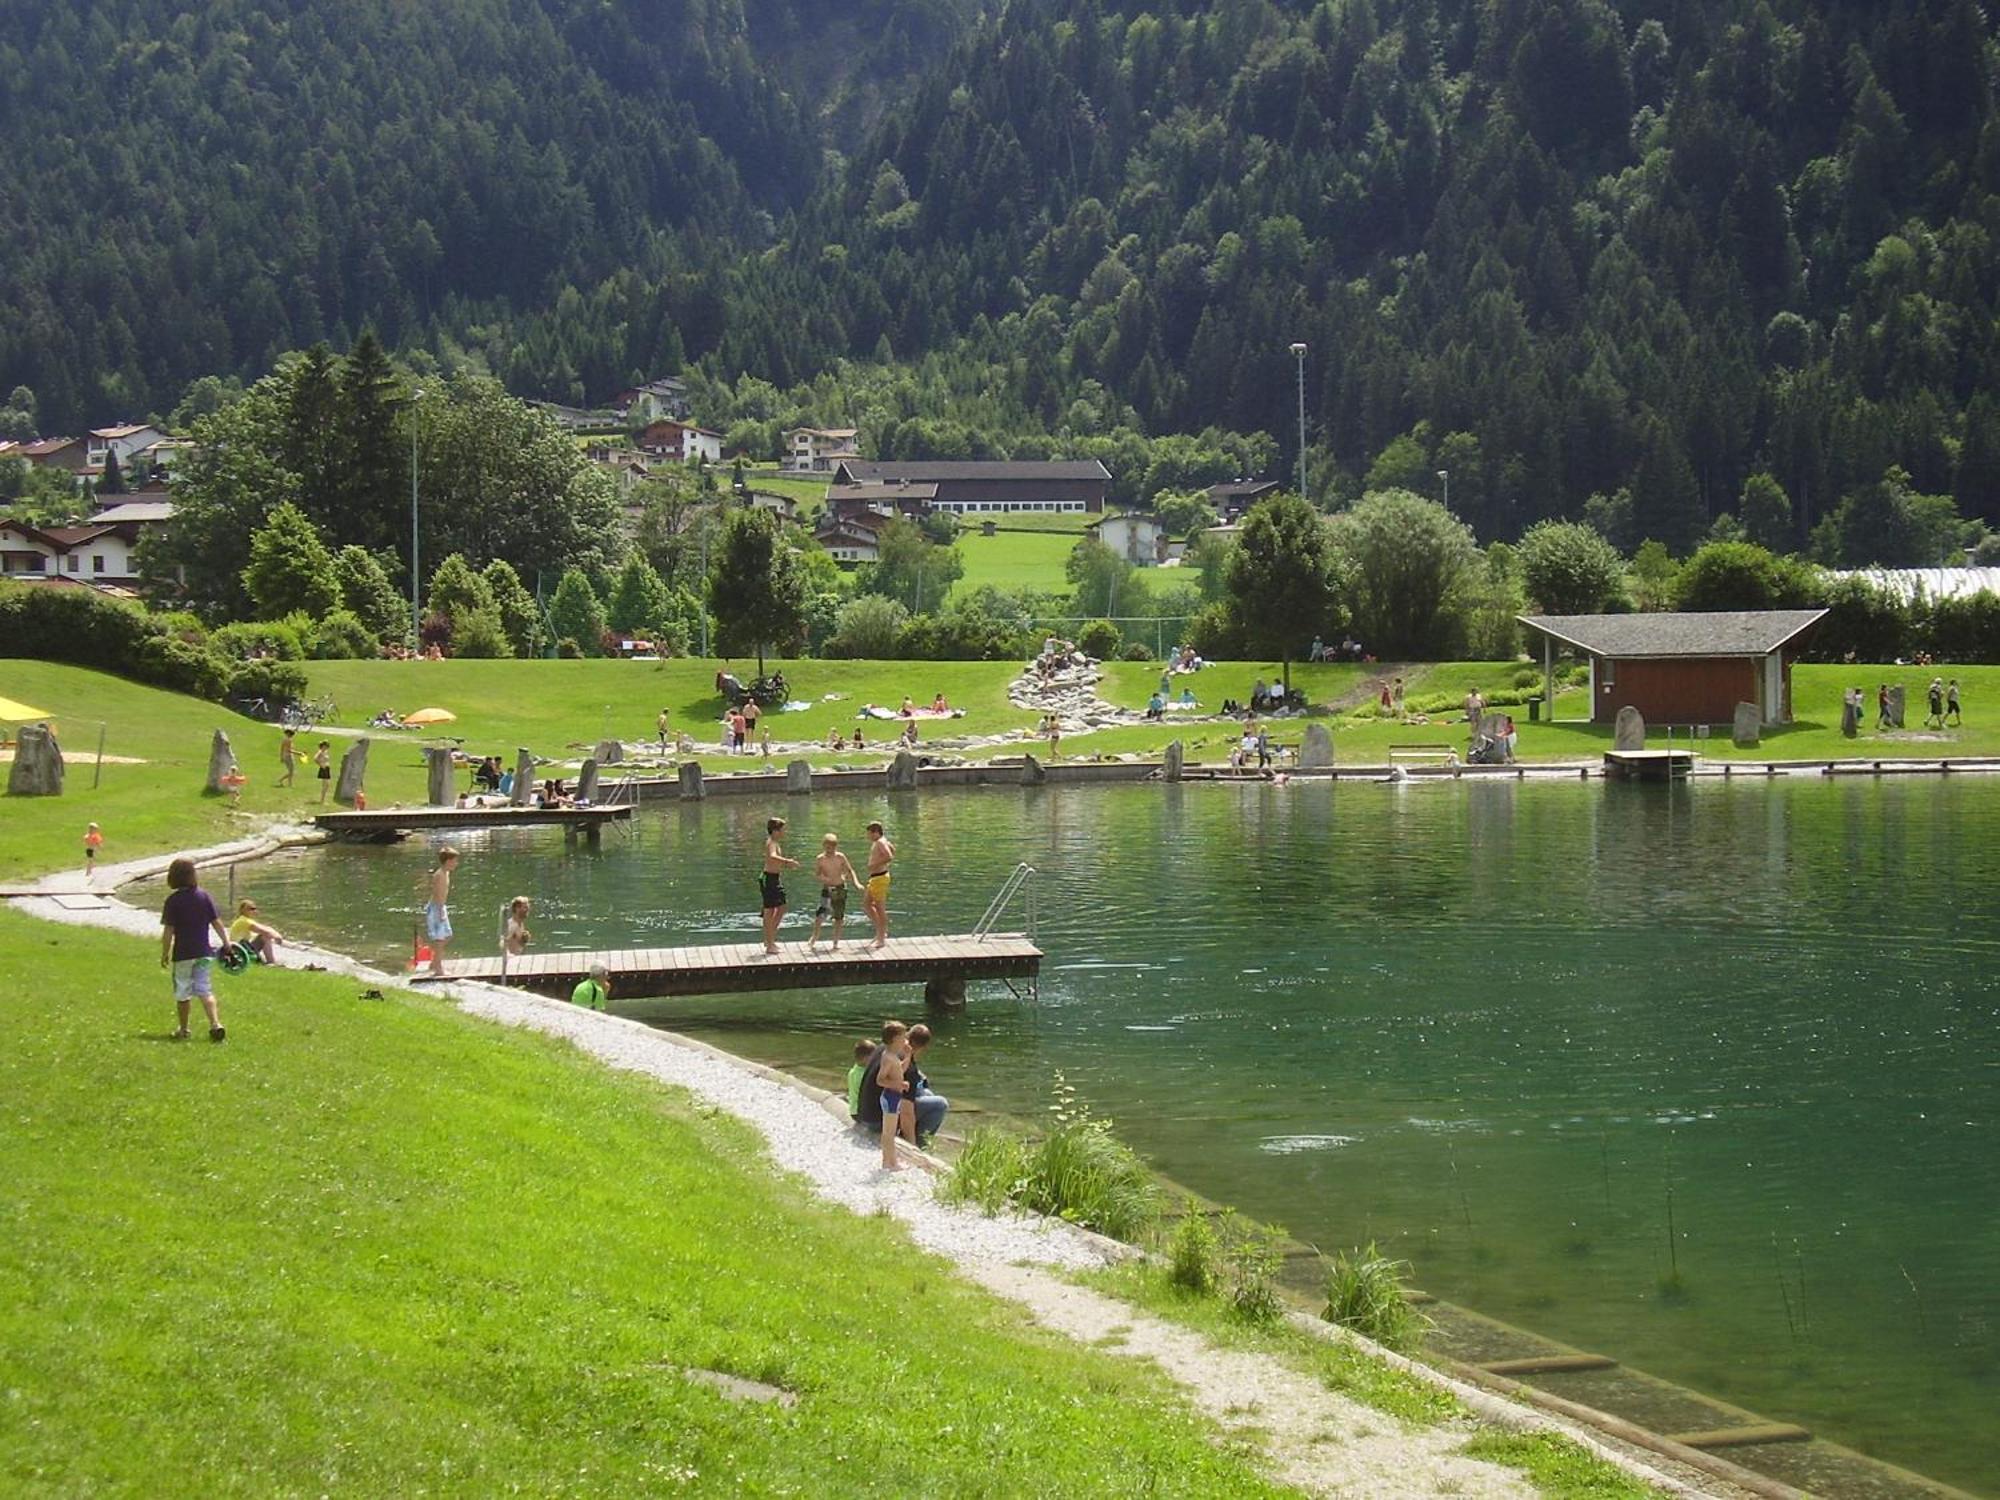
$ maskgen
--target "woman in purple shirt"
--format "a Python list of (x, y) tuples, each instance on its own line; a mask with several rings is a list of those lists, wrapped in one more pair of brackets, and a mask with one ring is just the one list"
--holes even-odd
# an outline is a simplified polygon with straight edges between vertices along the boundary
[(189, 1037), (190, 1001), (199, 997), (209, 1022), (211, 1041), (220, 1043), (225, 1037), (212, 987), (213, 948), (208, 940), (211, 928), (221, 944), (229, 940), (211, 896), (199, 886), (193, 862), (184, 857), (171, 862), (166, 879), (170, 890), (162, 911), (161, 966), (171, 969), (179, 1022), (175, 1040)]

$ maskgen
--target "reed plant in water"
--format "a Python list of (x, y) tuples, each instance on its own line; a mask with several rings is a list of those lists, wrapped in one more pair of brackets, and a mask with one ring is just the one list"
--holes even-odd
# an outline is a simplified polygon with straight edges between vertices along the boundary
[(1364, 1249), (1333, 1257), (1327, 1267), (1327, 1305), (1322, 1315), (1325, 1320), (1356, 1331), (1388, 1347), (1401, 1350), (1413, 1348), (1430, 1329), (1430, 1321), (1407, 1300), (1405, 1282), (1410, 1263), (1385, 1257), (1372, 1240)]

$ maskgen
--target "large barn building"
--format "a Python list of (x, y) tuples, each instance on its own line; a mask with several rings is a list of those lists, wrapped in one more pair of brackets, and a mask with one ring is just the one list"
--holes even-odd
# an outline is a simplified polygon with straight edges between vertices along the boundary
[(844, 494), (863, 486), (870, 495), (907, 491), (922, 491), (931, 508), (964, 514), (1008, 512), (1095, 513), (1102, 512), (1111, 478), (1098, 461), (877, 461), (847, 460), (834, 469), (826, 498), (837, 510)]
[(1827, 610), (1787, 610), (1518, 617), (1521, 623), (1543, 638), (1545, 663), (1557, 648), (1569, 648), (1589, 659), (1592, 722), (1613, 723), (1621, 707), (1634, 706), (1650, 724), (1724, 724), (1732, 722), (1737, 703), (1756, 703), (1766, 726), (1792, 721), (1791, 668), (1805, 638)]

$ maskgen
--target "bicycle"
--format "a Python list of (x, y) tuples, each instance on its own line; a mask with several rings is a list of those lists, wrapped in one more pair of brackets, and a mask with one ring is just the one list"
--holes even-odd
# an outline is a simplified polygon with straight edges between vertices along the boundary
[(315, 700), (296, 700), (286, 705), (280, 716), (280, 721), (285, 727), (302, 732), (308, 732), (322, 724), (333, 723), (337, 716), (337, 708), (332, 699)]

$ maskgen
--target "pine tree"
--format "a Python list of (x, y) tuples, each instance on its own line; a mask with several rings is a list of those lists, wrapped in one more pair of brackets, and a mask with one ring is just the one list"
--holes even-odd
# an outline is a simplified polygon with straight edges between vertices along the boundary
[(107, 447), (103, 471), (97, 486), (97, 493), (106, 496), (120, 495), (126, 493), (126, 486), (115, 447)]
[(551, 603), (551, 625), (558, 643), (571, 642), (585, 656), (601, 656), (606, 623), (603, 605), (582, 570), (571, 568), (564, 573)]
[(334, 490), (344, 536), (372, 550), (408, 543), (406, 511), (410, 460), (400, 432), (401, 387), (391, 362), (371, 329), (364, 329), (341, 371), (338, 413), (338, 452)]

